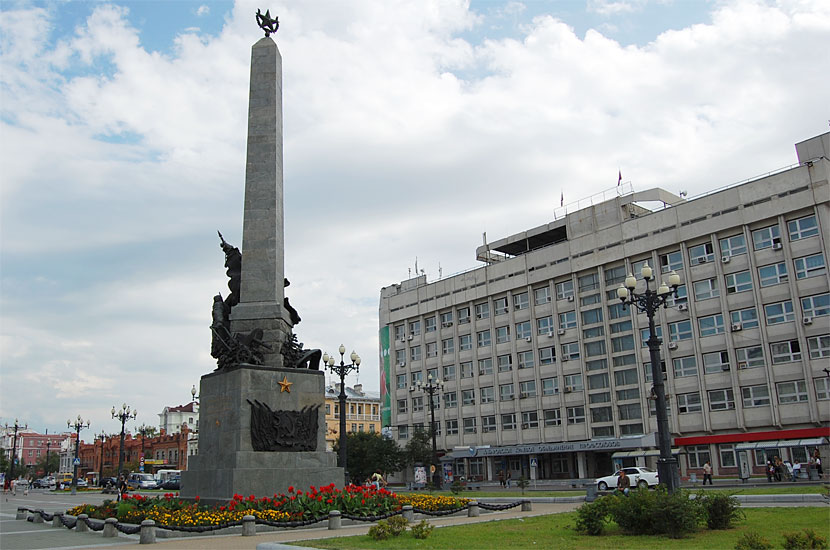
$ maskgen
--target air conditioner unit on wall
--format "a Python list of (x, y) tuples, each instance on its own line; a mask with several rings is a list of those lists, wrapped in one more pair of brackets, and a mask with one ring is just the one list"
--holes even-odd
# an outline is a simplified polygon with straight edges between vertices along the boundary
[(557, 330), (558, 335), (564, 335), (566, 333), (566, 329), (562, 328), (561, 328)]
[(702, 264), (707, 263), (708, 259), (704, 256), (705, 257), (700, 257), (696, 258), (695, 262), (698, 264)]
[(805, 325), (809, 325), (813, 323), (812, 317), (806, 316), (804, 318), (803, 316), (802, 323)]
[(772, 245), (772, 249), (775, 250), (781, 250), (783, 247), (782, 243), (778, 242), (774, 242)]
[(687, 311), (688, 309), (688, 305), (684, 303), (682, 303), (677, 305), (677, 307), (679, 311)]
[(748, 362), (744, 362), (738, 362), (738, 368), (740, 369), (744, 369), (748, 368)]
[(404, 361), (399, 361), (398, 364), (399, 367), (404, 367), (406, 364), (406, 362)]
[(568, 296), (567, 299), (568, 302), (574, 302), (575, 298), (574, 296)]
[(668, 348), (672, 350), (677, 349), (677, 343), (675, 342), (670, 342), (669, 341)]
[(414, 339), (414, 335), (410, 334), (408, 337), (408, 341), (409, 339), (410, 341)]
[(572, 393), (574, 390), (573, 386), (566, 386), (564, 389), (564, 393)]
[(526, 342), (530, 343), (531, 341), (532, 343), (532, 337), (527, 337), (526, 340)]
[(725, 264), (730, 262), (731, 260), (731, 256), (726, 255), (721, 257), (721, 262)]
[(736, 332), (742, 330), (742, 324), (740, 323), (735, 323), (731, 324), (731, 330), (732, 332)]
[(548, 338), (553, 338), (553, 334), (552, 332), (548, 332), (547, 335)]

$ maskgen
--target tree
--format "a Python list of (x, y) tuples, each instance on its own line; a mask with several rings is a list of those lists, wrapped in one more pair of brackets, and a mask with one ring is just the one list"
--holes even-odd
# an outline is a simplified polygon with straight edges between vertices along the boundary
[[(361, 483), (378, 469), (383, 473), (391, 473), (400, 471), (406, 464), (403, 453), (394, 441), (383, 437), (377, 433), (363, 432), (347, 433), (347, 467), (350, 480), (355, 483)], [(334, 446), (334, 451), (339, 452), (339, 439)]]
[[(26, 476), (28, 471), (26, 467), (21, 464), (17, 464), (12, 471), (11, 476), (7, 481), (10, 479), (15, 479), (21, 476)], [(10, 462), (5, 453), (0, 453), (0, 472), (5, 473), (8, 477), (9, 473)]]
[(424, 465), (428, 465), (432, 464), (433, 458), (431, 434), (431, 430), (420, 428), (416, 428), (413, 433), (411, 438), (407, 444), (404, 451), (406, 458), (407, 464), (411, 466), (420, 463)]
[(45, 476), (47, 471), (51, 474), (58, 473), (60, 466), (60, 458), (58, 452), (50, 452), (48, 456), (48, 465), (47, 462), (47, 456), (44, 452), (38, 460), (34, 468), (36, 475), (41, 476)]

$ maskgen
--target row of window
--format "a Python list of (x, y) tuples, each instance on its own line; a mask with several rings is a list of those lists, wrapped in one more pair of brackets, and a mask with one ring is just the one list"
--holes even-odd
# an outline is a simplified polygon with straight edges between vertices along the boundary
[[(707, 462), (712, 463), (710, 445), (685, 446), (689, 467), (694, 468), (702, 468)], [(717, 444), (720, 468), (736, 468), (738, 464), (736, 458), (736, 443)], [(785, 458), (782, 449), (776, 448), (754, 449), (754, 465), (760, 467), (765, 465), (767, 461), (776, 456)], [(807, 463), (809, 456), (808, 448), (801, 446), (789, 448), (790, 459), (794, 462)]]

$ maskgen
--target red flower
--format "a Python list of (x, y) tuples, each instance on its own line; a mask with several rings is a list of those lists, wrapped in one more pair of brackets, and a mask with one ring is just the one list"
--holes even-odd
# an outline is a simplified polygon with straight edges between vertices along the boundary
[(194, 500), (197, 502), (201, 501), (200, 500), (200, 495), (199, 497), (198, 495), (194, 497)]
[(325, 501), (329, 504), (333, 504), (334, 500), (330, 498)]
[(294, 488), (293, 486), (289, 486), (288, 491), (289, 493), (293, 493), (294, 492)]

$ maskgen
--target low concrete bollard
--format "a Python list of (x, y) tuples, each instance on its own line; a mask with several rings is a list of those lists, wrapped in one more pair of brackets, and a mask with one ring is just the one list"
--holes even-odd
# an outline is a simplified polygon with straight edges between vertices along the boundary
[(474, 500), (468, 503), (468, 517), (480, 517), (480, 510), (478, 502)]
[(255, 520), (256, 518), (252, 515), (245, 515), (242, 519), (243, 523), (242, 528), (242, 536), (252, 536), (256, 535), (256, 525)]
[(410, 522), (414, 522), (414, 514), (413, 507), (410, 505), (404, 505), (402, 508), (402, 514), (405, 519)]
[(156, 543), (156, 532), (155, 521), (151, 520), (143, 520), (140, 526), (140, 544), (152, 544)]
[(24, 508), (19, 508), (17, 509), (16, 518), (18, 520), (26, 520), (28, 516), (28, 511)]
[(63, 514), (58, 512), (57, 512), (53, 514), (52, 525), (52, 527), (62, 528), (63, 526), (62, 522), (61, 521)]
[(341, 528), (341, 523), (342, 519), (341, 516), (341, 512), (337, 510), (332, 510), (329, 512), (328, 525), (328, 530), (336, 530)]
[(521, 512), (528, 512), (532, 511), (532, 502), (528, 500), (522, 502)]
[(33, 523), (44, 523), (44, 520), (40, 512), (40, 510), (35, 510), (33, 519)]
[(118, 520), (112, 517), (110, 518), (106, 518), (104, 525), (103, 533), (103, 537), (108, 538), (117, 536), (116, 524)]
[(89, 530), (85, 520), (89, 518), (87, 514), (80, 514), (77, 518), (75, 529), (78, 532), (88, 532)]

